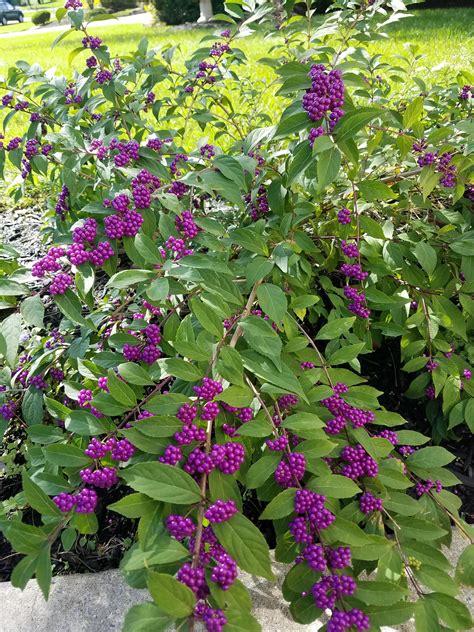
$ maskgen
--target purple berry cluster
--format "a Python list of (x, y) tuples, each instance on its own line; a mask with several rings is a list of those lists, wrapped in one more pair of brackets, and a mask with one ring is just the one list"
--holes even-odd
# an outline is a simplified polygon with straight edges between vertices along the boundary
[(131, 362), (142, 361), (147, 364), (152, 365), (161, 355), (161, 351), (158, 345), (161, 340), (161, 332), (159, 326), (151, 322), (142, 330), (138, 332), (130, 331), (129, 334), (136, 338), (136, 344), (126, 343), (123, 347), (122, 351), (126, 360)]
[[(310, 490), (302, 489), (297, 489), (295, 497), (295, 513), (300, 514), (289, 523), (289, 530), (295, 542), (307, 545), (313, 545), (318, 537), (318, 532), (327, 528), (335, 521), (335, 515), (325, 507), (326, 498)], [(314, 549), (310, 549), (309, 557), (314, 556), (314, 564), (317, 564), (318, 552), (314, 553)]]
[(341, 474), (349, 478), (354, 479), (366, 477), (373, 477), (377, 476), (378, 470), (377, 462), (371, 457), (367, 453), (361, 445), (352, 446), (348, 446), (344, 447), (341, 453), (341, 457), (346, 463), (341, 468)]
[[(311, 88), (303, 95), (302, 105), (312, 121), (320, 121), (324, 119), (329, 131), (333, 130), (337, 122), (344, 114), (342, 107), (344, 103), (344, 93), (345, 89), (341, 72), (335, 69), (328, 71), (323, 64), (314, 64), (311, 68), (309, 74), (311, 81)], [(310, 131), (310, 143), (312, 144), (317, 136), (324, 132), (320, 132), (321, 127)]]
[(433, 481), (430, 479), (426, 479), (425, 483), (419, 482), (415, 485), (415, 490), (416, 494), (420, 497), (425, 494), (429, 493), (434, 487), (436, 493), (440, 493), (442, 490), (442, 484), (440, 480)]
[(262, 217), (266, 216), (270, 211), (266, 188), (261, 184), (254, 194), (249, 193), (244, 196), (244, 200), (248, 207), (250, 216), (253, 221), (256, 221)]
[(326, 422), (326, 433), (334, 435), (340, 433), (345, 427), (347, 423), (351, 423), (354, 428), (358, 428), (373, 422), (375, 418), (374, 411), (366, 410), (349, 405), (341, 396), (348, 391), (347, 385), (343, 383), (336, 383), (333, 389), (334, 394), (329, 397), (324, 399), (321, 403), (330, 413), (334, 415), (334, 418)]
[(97, 494), (94, 489), (84, 488), (76, 494), (70, 494), (66, 492), (63, 492), (53, 498), (53, 501), (62, 513), (68, 513), (75, 507), (75, 512), (87, 514), (93, 513), (96, 507), (98, 499)]
[[(181, 542), (187, 542), (187, 547), (193, 555), (193, 563), (185, 562), (177, 572), (176, 578), (192, 590), (200, 601), (196, 607), (195, 617), (202, 620), (207, 630), (221, 630), (226, 621), (221, 611), (213, 610), (206, 605), (206, 600), (210, 593), (208, 581), (215, 583), (226, 592), (234, 583), (237, 578), (238, 571), (236, 562), (218, 542), (211, 526), (202, 528), (200, 541), (194, 536), (198, 529), (191, 518), (178, 515), (171, 515), (166, 518), (165, 525), (171, 536)], [(209, 513), (209, 521), (216, 523), (229, 519), (237, 509), (232, 502), (218, 501), (206, 511), (206, 518)]]
[(456, 184), (456, 180), (457, 170), (456, 166), (452, 164), (453, 155), (448, 152), (441, 153), (430, 151), (431, 152), (425, 151), (427, 144), (423, 138), (422, 140), (414, 143), (412, 147), (415, 154), (419, 154), (417, 160), (418, 166), (423, 167), (432, 165), (435, 167), (435, 171), (441, 174), (440, 184), (446, 188), (454, 188)]
[(374, 511), (381, 511), (383, 507), (382, 499), (373, 496), (370, 492), (366, 492), (360, 497), (359, 501), (359, 505), (360, 509), (364, 514), (368, 514)]
[(118, 477), (116, 468), (110, 467), (105, 467), (94, 470), (87, 468), (80, 471), (80, 476), (83, 482), (92, 486), (105, 489), (109, 489), (118, 483)]
[(213, 505), (209, 507), (205, 513), (205, 518), (211, 523), (219, 523), (227, 521), (238, 511), (237, 507), (233, 500), (223, 501), (225, 500), (217, 500)]
[(109, 452), (111, 460), (126, 462), (135, 454), (135, 447), (126, 439), (119, 439), (112, 437), (103, 442), (94, 437), (84, 451), (84, 454), (92, 459), (97, 460), (104, 458)]

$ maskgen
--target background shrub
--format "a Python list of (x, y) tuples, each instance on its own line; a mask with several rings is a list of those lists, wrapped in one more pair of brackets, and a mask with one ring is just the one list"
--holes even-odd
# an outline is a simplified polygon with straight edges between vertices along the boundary
[(32, 23), (35, 25), (42, 25), (46, 24), (50, 21), (51, 15), (49, 11), (39, 11), (32, 15)]
[[(179, 3), (174, 0), (154, 0), (154, 5), (160, 20), (169, 25), (174, 25), (183, 24), (187, 22), (195, 22), (199, 16), (199, 4), (198, 0), (181, 0)], [(224, 0), (213, 0), (212, 2), (214, 13), (219, 13), (224, 11)]]
[(128, 9), (136, 8), (137, 4), (136, 0), (102, 0), (101, 4), (103, 8), (116, 12)]

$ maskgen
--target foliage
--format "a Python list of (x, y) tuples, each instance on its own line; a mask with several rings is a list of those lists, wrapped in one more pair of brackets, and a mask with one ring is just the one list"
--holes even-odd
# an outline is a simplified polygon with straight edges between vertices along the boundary
[[(178, 3), (171, 0), (154, 0), (154, 5), (160, 20), (166, 24), (175, 25), (191, 22), (196, 22), (199, 16), (199, 0), (182, 0)], [(223, 0), (212, 0), (213, 9), (216, 14), (223, 11)]]
[(136, 0), (101, 0), (101, 5), (106, 9), (111, 10), (115, 12), (121, 11), (127, 9), (131, 9), (137, 6)]
[[(323, 25), (313, 25), (311, 14), (296, 18), (277, 2), (228, 3), (229, 29), (205, 36), (183, 68), (176, 65), (172, 46), (151, 50), (144, 39), (133, 53), (118, 60), (89, 29), (77, 0), (67, 0), (68, 18), (84, 39), (71, 57), (88, 54), (81, 73), (70, 80), (21, 61), (9, 70), (3, 98), (6, 130), (15, 115), (30, 120), (26, 136), (5, 139), (2, 160), (20, 171), (15, 196), (20, 197), (27, 182), (51, 181), (56, 190), (44, 219), (51, 250), (28, 271), (6, 252), (0, 289), (7, 315), (0, 327), (4, 427), (27, 426), (23, 480), (24, 502), (41, 515), (42, 526), (27, 525), (19, 511), (0, 521), (0, 527), (22, 558), (11, 579), (20, 588), (34, 575), (47, 597), (51, 577), (50, 544), (97, 531), (97, 503), (109, 504), (107, 490), (118, 485), (130, 492), (110, 508), (138, 522), (137, 540), (121, 562), (130, 585), (149, 589), (153, 601), (130, 609), (124, 630), (163, 629), (201, 619), (208, 630), (258, 630), (248, 593), (236, 577), (237, 568), (272, 580), (268, 543), (243, 510), (242, 495), (255, 494), (276, 536), (275, 558), (290, 565), (282, 590), (296, 622), (308, 624), (331, 608), (328, 630), (378, 628), (415, 618), (417, 630), (468, 629), (473, 625), (467, 608), (456, 598), (460, 584), (472, 585), (472, 544), (461, 556), (454, 580), (441, 547), (451, 541), (451, 519), (472, 542), (472, 528), (459, 517), (460, 499), (447, 489), (459, 482), (447, 467), (455, 457), (380, 403), (383, 393), (368, 382), (363, 364), (392, 340), (399, 342), (403, 373), (413, 377), (406, 395), (425, 404), (435, 440), (469, 438), (472, 416), (473, 242), (472, 219), (472, 77), (467, 70), (446, 85), (427, 85), (403, 60), (393, 68), (365, 49), (365, 42), (381, 38), (384, 25), (405, 16), (404, 3), (338, 3)], [(275, 72), (274, 93), (281, 107), (269, 110), (240, 72), (247, 59), (238, 42), (259, 27), (272, 43), (272, 55), (260, 61)], [(204, 134), (197, 147), (189, 142), (191, 120)]]
[(46, 24), (50, 21), (51, 17), (50, 11), (46, 11), (42, 10), (43, 11), (38, 11), (32, 15), (31, 20), (33, 24), (37, 26)]

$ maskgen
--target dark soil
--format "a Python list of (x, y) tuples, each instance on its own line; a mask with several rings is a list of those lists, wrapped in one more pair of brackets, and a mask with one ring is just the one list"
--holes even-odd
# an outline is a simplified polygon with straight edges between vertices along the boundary
[[(119, 487), (102, 493), (103, 501), (101, 501), (99, 492), (99, 502), (96, 512), (100, 529), (96, 534), (78, 537), (71, 550), (65, 552), (59, 538), (54, 544), (52, 550), (53, 574), (58, 575), (76, 573), (96, 572), (118, 567), (125, 551), (133, 541), (138, 521), (128, 519), (112, 511), (107, 510), (108, 505), (115, 502), (128, 493), (128, 488)], [(0, 531), (0, 581), (9, 581), (13, 568), (22, 556), (14, 553), (11, 548), (9, 543)], [(0, 479), (0, 501), (10, 498), (21, 490), (21, 478), (18, 476), (14, 478)], [(27, 510), (24, 514), (23, 521), (31, 524), (41, 524), (40, 516), (34, 510)]]

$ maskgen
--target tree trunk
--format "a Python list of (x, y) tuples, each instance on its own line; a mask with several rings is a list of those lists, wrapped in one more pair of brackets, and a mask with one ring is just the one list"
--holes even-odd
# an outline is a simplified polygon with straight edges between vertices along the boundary
[(212, 4), (211, 0), (200, 0), (200, 16), (197, 22), (202, 23), (207, 22), (213, 17), (213, 13)]

